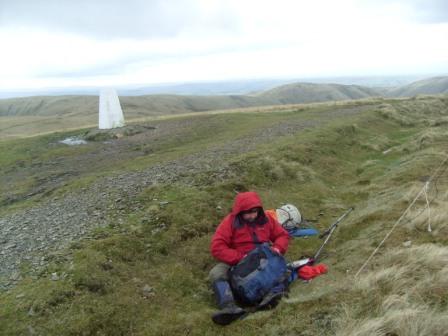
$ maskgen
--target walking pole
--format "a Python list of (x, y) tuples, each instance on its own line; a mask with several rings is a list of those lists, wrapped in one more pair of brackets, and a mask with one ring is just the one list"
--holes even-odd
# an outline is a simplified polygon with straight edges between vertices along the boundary
[(325, 245), (326, 245), (331, 237), (331, 236), (338, 225), (338, 224), (355, 208), (351, 207), (340, 217), (323, 233), (318, 237), (320, 238), (327, 237), (316, 253), (313, 258), (313, 263), (316, 262)]
[(296, 269), (306, 265), (311, 265), (315, 263), (319, 257), (323, 249), (330, 239), (334, 231), (339, 224), (350, 212), (354, 210), (354, 209), (355, 208), (351, 207), (340, 217), (332, 224), (329, 227), (324, 233), (323, 233), (318, 237), (321, 238), (326, 237), (326, 238), (313, 257), (301, 259), (290, 263), (287, 265), (290, 267)]

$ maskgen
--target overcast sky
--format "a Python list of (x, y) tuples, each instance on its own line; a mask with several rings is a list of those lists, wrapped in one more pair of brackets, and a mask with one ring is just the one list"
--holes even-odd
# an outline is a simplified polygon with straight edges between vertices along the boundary
[(312, 0), (164, 0), (0, 0), (0, 89), (35, 88), (62, 86), (96, 86), (232, 79), (351, 76), (448, 73), (448, 1), (444, 0)]

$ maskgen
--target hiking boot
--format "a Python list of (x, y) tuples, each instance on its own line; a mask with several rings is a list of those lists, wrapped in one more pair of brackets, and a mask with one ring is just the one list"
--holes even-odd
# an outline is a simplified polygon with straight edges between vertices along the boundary
[(229, 284), (226, 280), (218, 280), (213, 283), (213, 288), (215, 295), (216, 300), (220, 310), (212, 315), (212, 320), (216, 323), (221, 325), (225, 325), (229, 324), (235, 320), (240, 318), (247, 313), (246, 311), (236, 305), (235, 303), (233, 294)]
[(246, 311), (232, 303), (212, 315), (212, 319), (214, 323), (221, 325), (227, 325), (236, 320), (243, 317), (246, 313)]
[(283, 295), (283, 292), (269, 292), (258, 305), (257, 308), (259, 310), (263, 310), (272, 309), (276, 307), (279, 303)]

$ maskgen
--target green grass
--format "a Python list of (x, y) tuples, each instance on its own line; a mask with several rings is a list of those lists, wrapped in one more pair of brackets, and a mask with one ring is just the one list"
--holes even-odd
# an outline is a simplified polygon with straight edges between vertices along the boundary
[[(99, 229), (55, 258), (38, 280), (28, 276), (14, 289), (1, 295), (0, 320), (0, 333), (6, 335), (28, 334), (31, 327), (37, 334), (58, 335), (310, 335), (356, 334), (356, 321), (383, 317), (384, 300), (397, 293), (393, 286), (353, 287), (353, 275), (407, 205), (409, 191), (421, 185), (419, 178), (429, 174), (442, 160), (448, 141), (443, 126), (429, 127), (426, 121), (441, 117), (438, 106), (446, 107), (446, 101), (427, 98), (425, 114), (418, 113), (421, 106), (406, 100), (394, 102), (397, 107), (407, 111), (405, 116), (401, 110), (393, 119), (383, 114), (376, 105), (363, 114), (334, 119), (315, 128), (263, 144), (249, 153), (229, 156), (230, 168), (225, 178), (216, 179), (214, 173), (220, 167), (192, 176), (194, 183), (187, 185), (180, 183), (147, 187), (134, 201), (142, 206), (136, 211), (126, 211), (124, 224), (112, 221), (108, 228)], [(292, 285), (290, 298), (285, 300), (274, 310), (254, 314), (225, 328), (214, 326), (209, 317), (215, 308), (206, 277), (215, 262), (210, 256), (208, 248), (211, 236), (219, 222), (231, 207), (236, 191), (256, 190), (261, 196), (267, 209), (286, 202), (297, 204), (305, 217), (313, 219), (319, 229), (323, 229), (352, 205), (357, 208), (339, 228), (325, 253), (330, 273), (308, 284), (298, 282)], [(142, 167), (203, 150), (214, 144), (243, 136), (275, 122), (316, 117), (330, 108), (322, 107), (311, 112), (298, 112), (235, 114), (198, 117), (196, 125), (181, 135), (160, 145), (151, 157), (140, 158), (113, 167), (112, 171), (136, 170)], [(394, 233), (386, 245), (387, 250), (396, 247), (411, 236), (413, 244), (435, 244), (446, 247), (446, 234), (429, 237), (404, 227)], [(316, 238), (292, 240), (286, 257), (293, 260), (303, 254), (312, 254), (321, 242)], [(446, 312), (446, 289), (432, 290), (429, 302), (437, 315)], [(381, 262), (389, 268), (401, 260), (399, 252), (397, 259), (383, 261), (376, 259), (370, 267), (382, 268)], [(428, 139), (428, 146), (418, 147), (413, 144), (429, 131), (439, 136)], [(381, 320), (389, 335), (400, 334), (396, 323)], [(425, 279), (425, 264), (418, 261), (419, 273), (420, 279)], [(50, 281), (50, 275), (54, 272), (67, 277), (58, 281)], [(400, 118), (411, 116), (414, 122), (403, 124)], [(25, 161), (28, 155), (24, 145), (21, 151)], [(411, 298), (412, 305), (421, 304), (417, 299)], [(382, 154), (388, 148), (395, 148), (390, 153)], [(13, 154), (6, 162), (15, 162)], [(53, 154), (39, 152), (48, 158)], [(152, 288), (144, 292), (145, 285)], [(403, 271), (404, 278), (410, 274)]]
[[(308, 102), (328, 100), (337, 100), (367, 97), (378, 94), (371, 90), (361, 90), (347, 86), (343, 87), (331, 85), (296, 84), (277, 88), (260, 94), (247, 96), (243, 95), (192, 96), (172, 95), (121, 96), (120, 101), (127, 122), (145, 118), (151, 118), (176, 114), (199, 113), (210, 111), (229, 109), (236, 109), (253, 106), (258, 106), (254, 109), (264, 109), (270, 105), (283, 105), (287, 103), (293, 104)], [(90, 127), (97, 124), (98, 118), (98, 97), (92, 96), (38, 96), (36, 97), (29, 97), (5, 99), (0, 100), (0, 139), (8, 139), (43, 134), (53, 131), (69, 130), (75, 128)], [(282, 106), (275, 109), (282, 109)]]
[[(173, 121), (183, 121), (191, 124), (187, 127), (173, 130), (171, 135), (151, 138), (146, 142), (141, 142), (134, 145), (130, 144), (114, 153), (92, 161), (93, 155), (110, 146), (101, 142), (91, 142), (87, 145), (79, 146), (68, 146), (57, 143), (63, 139), (73, 136), (79, 136), (86, 133), (88, 129), (83, 129), (67, 132), (60, 132), (38, 137), (0, 142), (0, 149), (3, 154), (0, 160), (0, 172), (4, 177), (5, 181), (2, 185), (2, 194), (13, 193), (2, 200), (3, 205), (9, 205), (1, 212), (18, 210), (44, 200), (43, 193), (34, 197), (27, 196), (40, 187), (39, 181), (47, 181), (53, 179), (56, 174), (72, 170), (76, 172), (74, 176), (66, 178), (63, 185), (59, 185), (57, 190), (47, 192), (46, 196), (62, 195), (67, 192), (78, 191), (86, 186), (94, 180), (107, 176), (111, 176), (124, 172), (136, 171), (192, 154), (201, 152), (213, 146), (237, 139), (261, 128), (269, 126), (273, 123), (284, 121), (293, 116), (299, 116), (303, 120), (313, 118), (313, 114), (323, 108), (309, 108), (310, 113), (302, 109), (291, 112), (267, 113), (242, 112), (238, 113), (213, 115), (179, 116), (168, 120), (154, 121), (151, 125), (163, 127)], [(15, 170), (21, 171), (24, 178), (11, 179), (7, 174), (13, 172), (14, 177), (21, 176)], [(55, 162), (55, 165), (49, 165), (42, 168), (43, 163)], [(78, 164), (84, 162), (83, 169), (77, 169)], [(11, 198), (21, 200), (21, 203), (9, 201)], [(60, 161), (69, 163), (64, 166), (58, 165)]]

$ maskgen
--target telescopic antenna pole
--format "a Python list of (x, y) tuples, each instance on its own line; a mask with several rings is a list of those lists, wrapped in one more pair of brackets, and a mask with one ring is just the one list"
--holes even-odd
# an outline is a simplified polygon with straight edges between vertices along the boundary
[(325, 232), (320, 235), (320, 238), (327, 237), (316, 253), (313, 258), (314, 263), (317, 260), (321, 253), (324, 247), (328, 242), (331, 237), (332, 234), (338, 225), (354, 208), (352, 207), (349, 209), (331, 225)]

